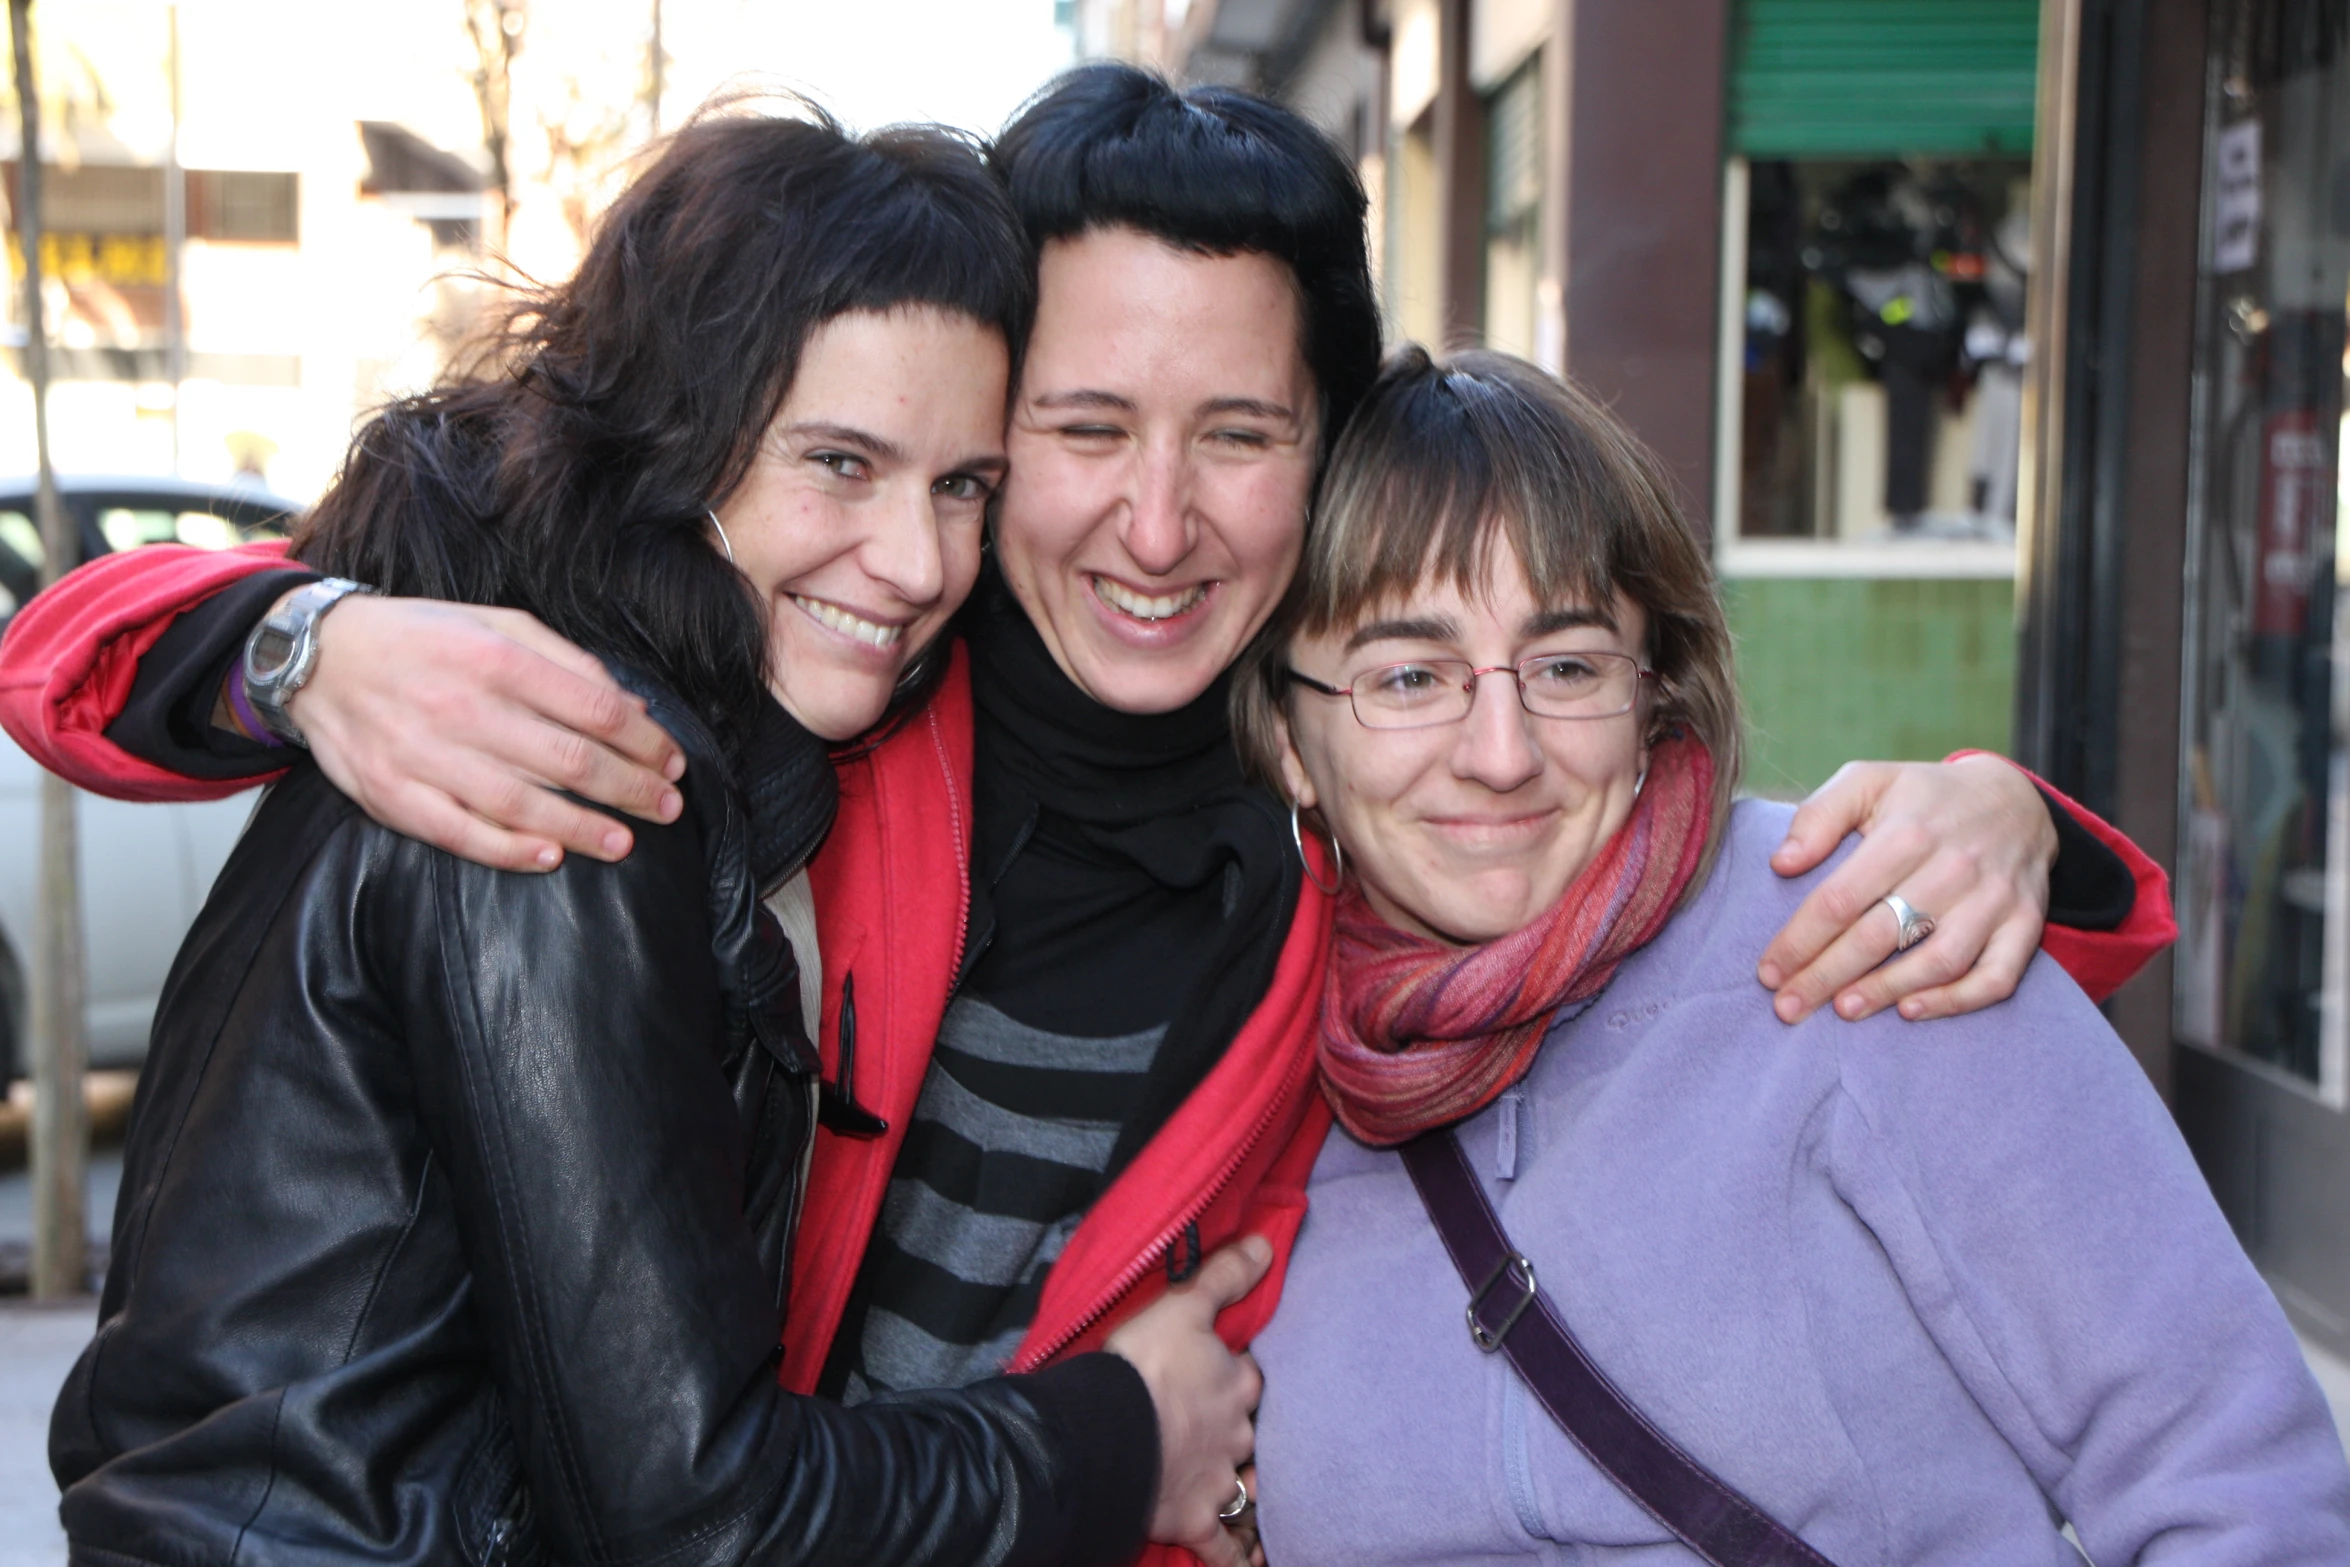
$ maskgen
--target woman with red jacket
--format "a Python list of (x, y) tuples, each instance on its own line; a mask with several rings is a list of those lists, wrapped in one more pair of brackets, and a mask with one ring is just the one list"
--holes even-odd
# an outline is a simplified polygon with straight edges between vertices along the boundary
[[(1103, 65), (1066, 77), (1013, 122), (998, 157), (1041, 254), (1041, 300), (1012, 411), (995, 561), (966, 617), (965, 641), (934, 693), (879, 739), (838, 755), (840, 814), (808, 882), (822, 969), (818, 1032), (828, 1090), (787, 1315), (785, 1381), (847, 1395), (1041, 1364), (1090, 1344), (1221, 1242), (1255, 1230), (1285, 1249), (1327, 1121), (1311, 1076), (1334, 868), (1283, 803), (1242, 782), (1225, 718), (1226, 670), (1270, 614), (1294, 570), (1321, 454), (1375, 373), (1378, 341), (1357, 186), (1342, 157), (1289, 112), (1226, 89), (1173, 90), (1143, 73)], [(1806, 870), (1857, 823), (1874, 835), (1760, 957), (1790, 1019), (1832, 998), (1848, 1017), (1903, 999), (1905, 1016), (1969, 1009), (2005, 995), (2037, 942), (2059, 839), (2058, 907), (2105, 931), (2053, 929), (2048, 942), (2092, 989), (2111, 989), (2170, 935), (2161, 874), (2118, 837), (1995, 760), (1851, 772), (1801, 816), (1778, 869)], [(527, 868), (576, 851), (624, 855), (626, 829), (520, 780), (559, 785), (659, 821), (674, 810), (675, 749), (543, 629), (497, 612), (376, 599), (346, 603), (324, 624), (318, 674), (289, 709), (329, 775), (388, 823), (489, 862)], [(156, 552), (97, 563), (24, 612), (0, 654), (0, 719), (47, 763), (92, 786), (150, 798), (250, 781), (276, 765), (268, 748), (212, 723), (248, 628), (290, 584), (266, 557)], [(1893, 890), (1941, 919), (1941, 931), (1895, 964), (1895, 922), (1873, 902)], [(1223, 1320), (1229, 1342), (1246, 1343), (1278, 1297), (1277, 1274)]]
[[(792, 883), (827, 831), (837, 790), (827, 748), (874, 727), (977, 579), (988, 499), (1000, 477), (1011, 366), (1033, 311), (1033, 255), (1002, 187), (968, 139), (916, 126), (853, 139), (824, 119), (716, 109), (676, 133), (617, 204), (573, 278), (517, 296), (478, 364), (366, 421), (338, 481), (303, 525), (299, 557), (330, 577), (300, 593), (293, 620), (367, 579), (391, 591), (524, 606), (609, 660), (694, 755), (686, 810), (615, 866), (583, 859), (541, 877), (486, 870), (377, 825), (305, 762), (268, 793), (192, 928), (165, 985), (132, 1124), (99, 1329), (58, 1396), (48, 1447), (76, 1560), (165, 1564), (541, 1562), (1117, 1564), (1153, 1537), (1240, 1562), (1217, 1513), (1249, 1451), (1257, 1378), (1212, 1327), (1271, 1260), (1257, 1240), (1120, 1330), (1116, 1352), (853, 1409), (779, 1388), (776, 1321), (816, 1130), (818, 1070), (793, 949), (762, 896)], [(840, 637), (808, 605), (886, 628), (889, 635)], [(273, 703), (259, 678), (237, 700)]]

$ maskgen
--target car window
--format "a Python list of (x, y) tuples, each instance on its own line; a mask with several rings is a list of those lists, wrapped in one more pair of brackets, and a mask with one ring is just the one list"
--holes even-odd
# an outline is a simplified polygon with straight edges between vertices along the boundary
[(284, 537), (283, 529), (275, 525), (243, 526), (228, 516), (205, 510), (177, 511), (115, 507), (100, 511), (99, 527), (111, 550), (122, 551), (153, 543), (173, 542), (205, 549), (229, 548), (249, 540)]
[(45, 554), (38, 530), (30, 517), (21, 511), (0, 509), (0, 623), (4, 623), (37, 588)]
[[(249, 511), (233, 522), (233, 536), (227, 542), (231, 544), (278, 540), (289, 538), (293, 518), (282, 513), (268, 513), (259, 521), (252, 520), (253, 513)], [(192, 514), (183, 514), (183, 526)], [(182, 535), (186, 542), (196, 542)]]
[[(243, 507), (243, 518), (225, 512), (239, 503), (228, 499), (220, 511), (199, 508), (183, 510), (167, 506), (105, 506), (97, 514), (98, 532), (108, 550), (119, 551), (154, 543), (170, 542), (206, 549), (229, 548), (245, 542), (286, 538), (286, 519), (273, 516), (258, 522), (247, 520), (263, 508), (251, 504)], [(0, 506), (0, 626), (5, 624), (39, 587), (45, 554), (37, 525), (25, 510)]]
[(236, 524), (229, 519), (210, 512), (182, 511), (175, 520), (175, 535), (179, 543), (201, 548), (214, 549), (231, 548), (242, 541)]

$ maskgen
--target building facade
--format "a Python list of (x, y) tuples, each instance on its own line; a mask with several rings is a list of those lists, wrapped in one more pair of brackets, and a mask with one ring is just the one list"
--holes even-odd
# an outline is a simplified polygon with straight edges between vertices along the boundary
[[(451, 275), (480, 264), (484, 181), (477, 162), (426, 145), (479, 141), (479, 125), (462, 67), (463, 28), (413, 29), (400, 17), (339, 18), (281, 0), (227, 6), (205, 0), (90, 0), (33, 16), (43, 97), (44, 255), (53, 380), (49, 409), (55, 461), (62, 472), (256, 477), (297, 500), (316, 495), (338, 466), (357, 413), (433, 377), (470, 291)], [(11, 223), (8, 320), (13, 339), (0, 387), (0, 470), (28, 474), (34, 465), (29, 396), (12, 347), (23, 342), (22, 266)], [(11, 212), (17, 192), (16, 114), (0, 130)], [(424, 135), (376, 119), (421, 123)]]
[(2112, 1016), (2175, 1111), (2233, 1221), (2307, 1335), (2350, 1354), (2350, 656), (2345, 311), (2350, 308), (2350, 0), (1188, 0), (1099, 0), (1140, 18), (1166, 69), (1281, 95), (1355, 152), (1373, 199), (1383, 298), (1398, 338), (1502, 346), (1577, 377), (1658, 450), (1717, 547), (1755, 733), (1753, 789), (1796, 792), (1848, 755), (1931, 756), (1970, 743), (2011, 751), (2126, 829), (2172, 871), (2183, 940), (2113, 1003)]

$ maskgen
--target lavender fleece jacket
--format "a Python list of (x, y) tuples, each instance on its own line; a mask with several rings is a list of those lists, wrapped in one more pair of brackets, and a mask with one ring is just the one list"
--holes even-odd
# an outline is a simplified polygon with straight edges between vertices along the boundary
[[(1777, 1023), (1752, 972), (1758, 954), (1816, 877), (1785, 883), (1766, 864), (1791, 812), (1753, 801), (1738, 806), (1708, 888), (1589, 1005), (1555, 1024), (1528, 1079), (1461, 1130), (1507, 1228), (1594, 1359), (1663, 1431), (1838, 1564), (2073, 1564), (2058, 1525), (2069, 1519), (2094, 1563), (2350, 1563), (2350, 1468), (2277, 1303), (2238, 1247), (2166, 1112), (2121, 1042), (2056, 964), (2038, 959), (2013, 1000), (1962, 1020)], [(1661, 1565), (1697, 1561), (1579, 1455), (1500, 1358), (1471, 1346), (1459, 1282), (1396, 1157), (1337, 1134), (1322, 1153), (1278, 1317), (1254, 1347), (1267, 1379), (1258, 1437), (1262, 1532), (1271, 1565), (1533, 1561)]]

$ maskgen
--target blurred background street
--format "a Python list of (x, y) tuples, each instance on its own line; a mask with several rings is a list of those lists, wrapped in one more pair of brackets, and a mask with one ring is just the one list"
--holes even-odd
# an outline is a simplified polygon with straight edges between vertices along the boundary
[[(934, 118), (986, 135), (1058, 69), (1107, 56), (1280, 97), (1347, 149), (1365, 184), (1381, 301), (1393, 341), (1482, 341), (1579, 378), (1656, 449), (1710, 540), (1736, 630), (1754, 792), (1796, 798), (1848, 757), (1933, 758), (1970, 746), (2007, 752), (2133, 836), (2171, 875), (2183, 936), (2108, 1007), (2301, 1336), (2340, 1420), (2350, 1408), (2350, 758), (2350, 421), (2350, 0), (859, 0), (36, 0), (51, 438), (80, 559), (160, 540), (213, 548), (282, 534), (331, 481), (357, 420), (442, 374), (508, 284), (566, 274), (637, 153), (717, 91), (802, 90), (856, 127)], [(62, 1561), (42, 1443), (54, 1388), (91, 1328), (92, 1302), (28, 1303), (27, 996), (37, 868), (37, 770), (0, 738), (0, 1565)], [(251, 807), (78, 801), (94, 1118), (90, 1230), (109, 1228), (119, 1133), (164, 971)], [(10, 227), (11, 296), (0, 329), (0, 628), (40, 580), (23, 250)], [(0, 191), (16, 214), (25, 164), (13, 98), (0, 135)]]

